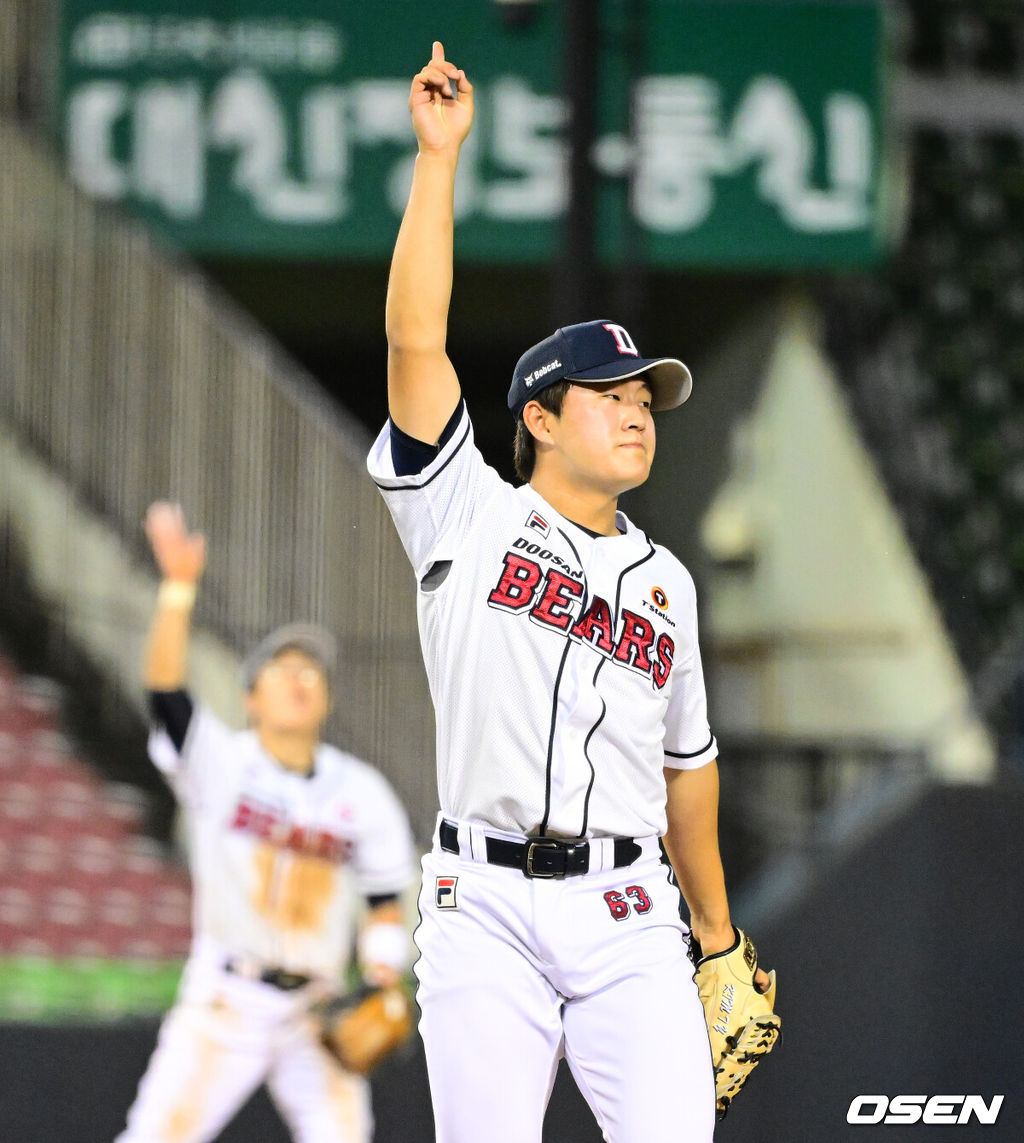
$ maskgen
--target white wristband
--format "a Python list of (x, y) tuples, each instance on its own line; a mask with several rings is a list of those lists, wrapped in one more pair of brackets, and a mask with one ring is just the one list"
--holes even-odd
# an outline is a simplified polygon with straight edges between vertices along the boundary
[(158, 606), (166, 608), (185, 610), (191, 610), (195, 603), (197, 588), (195, 583), (177, 580), (163, 580), (160, 585), (157, 597)]
[(396, 922), (379, 922), (369, 924), (360, 935), (358, 945), (359, 959), (362, 965), (377, 965), (387, 967), (400, 974), (407, 967), (409, 956), (409, 937), (404, 926)]

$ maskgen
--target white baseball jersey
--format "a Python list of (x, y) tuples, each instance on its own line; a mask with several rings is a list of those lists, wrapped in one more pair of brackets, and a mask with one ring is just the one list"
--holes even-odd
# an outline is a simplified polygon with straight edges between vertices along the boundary
[(368, 764), (325, 743), (316, 748), (314, 768), (307, 777), (289, 771), (264, 752), (254, 731), (234, 732), (197, 703), (180, 755), (164, 730), (152, 732), (150, 756), (168, 778), (187, 813), (189, 846), (194, 888), (194, 945), (209, 952), (246, 956), (266, 965), (336, 982), (345, 969), (353, 939), (354, 908), (359, 895), (397, 894), (410, 883), (413, 866), (412, 840), (405, 812), (385, 778)]
[(464, 405), (455, 431), (434, 460), (418, 474), (395, 477), (387, 425), (378, 436), (368, 460), (369, 470), (384, 496), (417, 577), (420, 637), (436, 715), (439, 794), (443, 814), (511, 832), (579, 837), (662, 835), (666, 830), (664, 766), (695, 768), (717, 757), (717, 746), (708, 725), (692, 579), (678, 560), (619, 513), (617, 537), (598, 536), (560, 515), (529, 485), (515, 488), (486, 465), (475, 443)]

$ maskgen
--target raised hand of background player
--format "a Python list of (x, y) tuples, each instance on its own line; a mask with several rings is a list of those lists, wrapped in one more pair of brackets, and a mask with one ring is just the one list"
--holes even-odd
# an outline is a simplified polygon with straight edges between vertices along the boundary
[(206, 552), (206, 537), (200, 533), (188, 533), (181, 505), (164, 501), (158, 501), (149, 506), (144, 523), (145, 531), (163, 579), (196, 584), (205, 568)]
[(471, 128), (474, 108), (473, 89), (464, 72), (445, 59), (444, 48), (438, 40), (433, 43), (432, 60), (414, 77), (409, 100), (409, 108), (420, 151), (458, 150)]

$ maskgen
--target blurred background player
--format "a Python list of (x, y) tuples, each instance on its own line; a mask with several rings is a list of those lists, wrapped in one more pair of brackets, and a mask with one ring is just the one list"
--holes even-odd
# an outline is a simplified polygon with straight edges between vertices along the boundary
[(294, 624), (277, 629), (260, 642), (242, 664), (250, 729), (235, 733), (190, 696), (185, 682), (191, 611), (205, 562), (205, 538), (187, 531), (180, 507), (160, 501), (147, 512), (146, 529), (162, 578), (143, 671), (156, 727), (151, 738), (151, 757), (168, 778), (186, 814), (194, 891), (194, 940), (177, 1002), (163, 1023), (156, 1048), (118, 1143), (153, 1143), (156, 1139), (196, 1143), (212, 1139), (263, 1081), (297, 1143), (362, 1143), (373, 1135), (369, 1088), (365, 1078), (345, 1072), (321, 1045), (311, 1005), (340, 988), (349, 959), (357, 906), (364, 896), (369, 908), (359, 939), (359, 962), (364, 978), (375, 984), (395, 984), (407, 964), (408, 941), (397, 896), (409, 881), (413, 846), (405, 813), (385, 779), (368, 764), (320, 741), (320, 729), (328, 713), (335, 660), (333, 638), (320, 628)]

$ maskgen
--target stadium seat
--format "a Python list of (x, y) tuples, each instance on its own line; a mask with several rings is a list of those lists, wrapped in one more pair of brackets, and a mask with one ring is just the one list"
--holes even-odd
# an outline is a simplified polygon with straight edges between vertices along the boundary
[(187, 873), (140, 832), (145, 805), (133, 787), (102, 782), (60, 729), (60, 690), (45, 679), (21, 677), (10, 657), (0, 656), (0, 956), (19, 958), (144, 958), (148, 961), (169, 961), (186, 955), (190, 938), (190, 887)]

